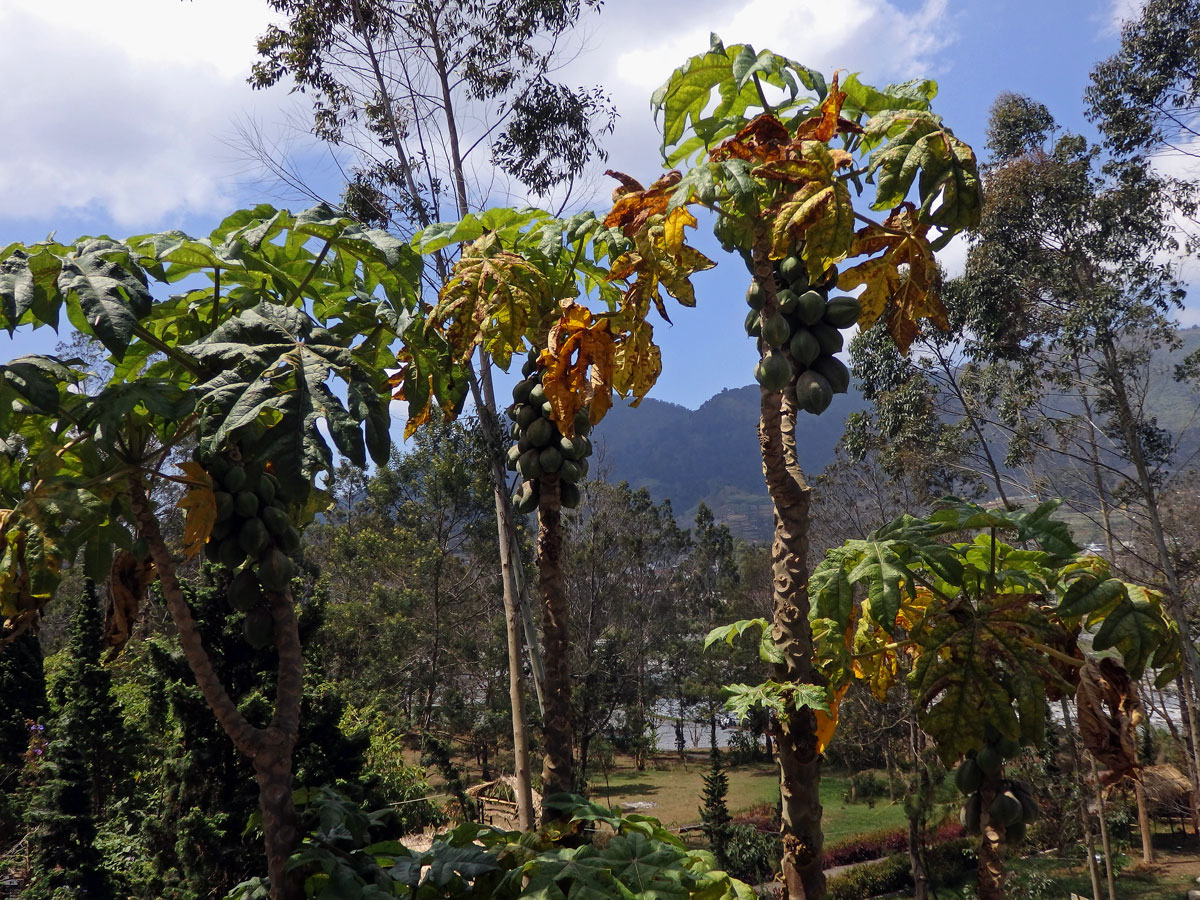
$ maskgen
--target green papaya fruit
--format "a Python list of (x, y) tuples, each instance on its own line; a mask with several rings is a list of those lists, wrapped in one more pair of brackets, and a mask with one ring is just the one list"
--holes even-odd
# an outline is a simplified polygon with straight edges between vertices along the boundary
[(210, 562), (219, 565), (219, 548), (221, 544), (220, 540), (210, 536), (203, 547), (203, 552), (206, 559)]
[(514, 422), (510, 428), (509, 435), (510, 439), (515, 440), (519, 440), (524, 433), (524, 429), (519, 424)]
[(823, 323), (812, 326), (811, 331), (817, 340), (823, 355), (833, 355), (841, 351), (843, 347), (843, 336), (839, 330)]
[(1004, 843), (1015, 846), (1023, 843), (1027, 835), (1027, 824), (1022, 821), (1019, 821), (1007, 826), (1004, 830)]
[(541, 451), (537, 449), (532, 449), (521, 455), (517, 464), (517, 469), (523, 478), (528, 479), (533, 479), (542, 474), (540, 466), (540, 455)]
[(210, 536), (214, 541), (219, 541), (233, 533), (240, 522), (238, 518), (231, 515), (229, 518), (214, 523)]
[(969, 796), (960, 811), (960, 823), (969, 834), (978, 834), (981, 827), (981, 809), (982, 799), (980, 794), (976, 792)]
[(802, 258), (792, 255), (787, 257), (780, 263), (779, 270), (780, 275), (790, 284), (802, 280), (807, 283), (807, 268)]
[(509, 405), (505, 410), (506, 417), (511, 421), (515, 422), (517, 419), (517, 411), (521, 404), (514, 403)]
[(261, 650), (270, 645), (274, 638), (274, 625), (273, 618), (269, 610), (261, 606), (248, 612), (243, 623), (243, 635), (248, 644), (257, 650)]
[(536, 510), (538, 504), (540, 491), (536, 482), (526, 481), (515, 492), (512, 499), (515, 512), (521, 515), (526, 515)]
[(249, 612), (264, 603), (266, 599), (256, 575), (247, 568), (235, 575), (227, 587), (227, 596), (233, 609), (243, 612)]
[(788, 385), (792, 376), (792, 366), (787, 357), (781, 352), (771, 352), (757, 362), (754, 371), (755, 378), (762, 387), (770, 391), (781, 391)]
[(1021, 746), (1019, 742), (1010, 738), (1001, 736), (994, 744), (996, 750), (1006, 760), (1011, 758), (1020, 752)]
[(588, 409), (580, 409), (576, 414), (574, 420), (574, 428), (576, 435), (580, 435), (585, 436), (589, 434), (592, 428)]
[(230, 460), (223, 454), (212, 455), (205, 469), (215, 478), (219, 480), (224, 478), (232, 465)]
[(957, 768), (955, 774), (955, 784), (959, 791), (968, 796), (979, 790), (983, 780), (983, 774), (974, 760), (967, 757)]
[(825, 411), (831, 403), (833, 395), (832, 389), (828, 381), (821, 375), (810, 369), (800, 373), (797, 377), (795, 387), (796, 398), (799, 409), (818, 416)]
[(816, 338), (808, 328), (802, 327), (795, 330), (789, 344), (789, 353), (800, 370), (807, 368), (821, 355), (820, 346)]
[(300, 547), (302, 540), (300, 531), (292, 524), (288, 529), (276, 537), (276, 544), (283, 553), (288, 554), (295, 553)]
[(287, 589), (294, 574), (294, 565), (281, 549), (272, 546), (258, 560), (258, 576), (264, 588), (269, 591), (281, 592)]
[(777, 292), (776, 296), (777, 304), (779, 311), (785, 314), (790, 314), (796, 310), (800, 296), (788, 289), (784, 289)]
[(242, 465), (231, 465), (229, 469), (225, 474), (222, 479), (223, 486), (229, 493), (233, 494), (242, 490), (246, 483), (246, 472)]
[(242, 490), (234, 496), (234, 507), (236, 515), (242, 518), (249, 518), (257, 515), (260, 505), (259, 500), (257, 495), (251, 491), (247, 490)]
[(811, 327), (821, 322), (826, 310), (826, 301), (823, 294), (815, 290), (808, 290), (799, 296), (795, 314), (804, 326)]
[(573, 509), (577, 508), (581, 500), (581, 493), (578, 487), (574, 484), (563, 482), (560, 481), (560, 505), (566, 509)]
[(261, 511), (261, 518), (269, 534), (277, 537), (292, 528), (292, 522), (286, 512), (275, 507), (267, 507)]
[(531, 404), (521, 404), (518, 408), (516, 423), (522, 428), (528, 428), (534, 421), (540, 417), (540, 412), (538, 408)]
[(819, 356), (809, 367), (825, 377), (830, 384), (834, 394), (846, 393), (850, 383), (850, 373), (847, 366), (834, 356)]
[(239, 545), (247, 556), (256, 556), (265, 548), (270, 540), (270, 536), (265, 525), (261, 519), (254, 517), (244, 520), (238, 532), (238, 541)]
[(506, 468), (510, 471), (516, 471), (517, 463), (522, 452), (518, 444), (513, 444), (509, 446), (506, 455)]
[(528, 402), (534, 406), (539, 406), (547, 401), (543, 385), (539, 383), (532, 388), (529, 395)]
[(989, 822), (1007, 827), (1020, 822), (1023, 812), (1021, 803), (1011, 790), (997, 793), (989, 807)]
[(759, 337), (761, 334), (761, 329), (762, 325), (759, 311), (752, 309), (748, 312), (745, 321), (745, 330), (748, 336), (753, 337)]
[(786, 343), (790, 337), (790, 327), (784, 317), (777, 312), (765, 318), (762, 324), (762, 338), (772, 349), (778, 349)]
[(841, 329), (848, 328), (857, 322), (861, 314), (861, 302), (855, 298), (848, 296), (840, 296), (829, 299), (823, 315), (823, 321), (833, 327)]
[(760, 312), (765, 304), (765, 293), (757, 281), (752, 281), (746, 293), (746, 302), (751, 309)]
[(998, 774), (1003, 766), (1004, 760), (1001, 754), (992, 746), (986, 745), (976, 754), (975, 761), (985, 776), (992, 776)]
[(546, 447), (560, 435), (551, 421), (545, 418), (539, 418), (530, 425), (525, 431), (525, 436), (532, 447), (539, 449)]
[(540, 451), (539, 456), (539, 467), (542, 473), (550, 474), (557, 473), (560, 469), (565, 458), (556, 446), (548, 446)]
[(276, 482), (271, 476), (265, 475), (259, 481), (255, 492), (260, 502), (260, 507), (264, 507), (272, 503), (276, 495)]
[(1021, 804), (1022, 810), (1021, 822), (1026, 825), (1030, 825), (1037, 821), (1040, 816), (1040, 807), (1028, 789), (1019, 785), (1014, 787), (1014, 792), (1018, 800)]
[(243, 562), (246, 556), (238, 541), (236, 534), (230, 534), (221, 540), (217, 553), (217, 560), (219, 564), (228, 568), (235, 568)]
[(590, 449), (590, 443), (587, 438), (578, 434), (573, 438), (569, 438), (562, 436), (559, 441), (558, 447), (563, 456), (567, 459), (572, 460), (579, 460), (584, 458), (588, 453)]
[(540, 408), (540, 416), (547, 419), (553, 419), (553, 407), (549, 400), (543, 402)]
[(216, 505), (216, 521), (220, 522), (229, 519), (234, 513), (234, 502), (233, 497), (229, 492), (219, 490), (214, 492), (214, 497)]
[(513, 398), (515, 403), (519, 404), (528, 402), (531, 391), (537, 382), (531, 379), (527, 378), (517, 382), (513, 389)]
[(558, 473), (561, 480), (566, 483), (576, 483), (584, 477), (585, 472), (586, 460), (578, 460), (563, 459), (561, 466)]
[(537, 371), (537, 362), (528, 358), (522, 366), (521, 373), (524, 378), (528, 378), (534, 375)]

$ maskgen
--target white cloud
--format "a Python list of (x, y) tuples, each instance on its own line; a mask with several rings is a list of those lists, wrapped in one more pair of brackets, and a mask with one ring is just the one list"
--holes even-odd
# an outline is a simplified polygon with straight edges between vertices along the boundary
[(1140, 14), (1145, 4), (1145, 0), (1110, 0), (1109, 8), (1103, 21), (1105, 33), (1113, 35), (1119, 35), (1122, 27), (1126, 21), (1137, 18)]
[(241, 0), (206, 0), (194, 3), (135, 0), (112, 4), (67, 0), (7, 0), (0, 12), (0, 31), (5, 37), (5, 52), (0, 58), (0, 79), (9, 86), (0, 99), (6, 134), (0, 145), (0, 216), (45, 219), (68, 212), (86, 214), (124, 226), (159, 224), (169, 213), (226, 211), (230, 205), (238, 162), (228, 146), (235, 118), (279, 103), (284, 92), (253, 93), (244, 81), (254, 58), (254, 39), (269, 23), (265, 10)]

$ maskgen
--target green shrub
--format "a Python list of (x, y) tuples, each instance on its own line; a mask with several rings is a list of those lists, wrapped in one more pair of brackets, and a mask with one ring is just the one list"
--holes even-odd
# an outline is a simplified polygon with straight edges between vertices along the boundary
[(770, 881), (778, 869), (781, 853), (781, 841), (778, 833), (764, 833), (751, 825), (735, 824), (728, 827), (725, 851), (729, 875), (753, 885)]

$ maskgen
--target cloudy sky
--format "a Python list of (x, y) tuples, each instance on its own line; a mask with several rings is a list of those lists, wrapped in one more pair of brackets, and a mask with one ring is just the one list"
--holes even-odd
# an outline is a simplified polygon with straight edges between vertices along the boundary
[[(294, 126), (303, 116), (303, 98), (280, 88), (255, 93), (245, 84), (257, 37), (272, 19), (260, 0), (3, 0), (0, 17), (6, 52), (0, 56), (0, 108), (6, 131), (0, 146), (0, 242), (104, 233), (121, 236), (171, 228), (206, 234), (228, 211), (263, 200), (299, 208), (305, 203), (259, 178), (238, 137), (247, 125), (292, 148), (315, 182), (333, 184), (329, 159), (306, 145)], [(1115, 50), (1119, 20), (1135, 0), (742, 0), (608, 0), (600, 15), (587, 18), (574, 59), (559, 77), (575, 85), (604, 84), (621, 114), (609, 145), (611, 166), (648, 182), (658, 175), (657, 135), (649, 113), (649, 95), (683, 59), (706, 48), (710, 31), (729, 42), (768, 47), (819, 69), (859, 71), (864, 81), (880, 84), (916, 76), (937, 78), (942, 88), (934, 106), (962, 138), (980, 147), (988, 108), (1000, 91), (1024, 92), (1048, 104), (1062, 125), (1089, 133), (1080, 101), (1092, 65)], [(653, 396), (694, 407), (720, 389), (750, 383), (754, 349), (742, 332), (744, 273), (732, 258), (722, 274), (698, 275), (699, 308), (674, 315), (675, 327), (660, 326), (665, 372)], [(46, 340), (25, 338), (28, 350), (47, 351)], [(962, 250), (950, 247), (945, 261), (952, 269)], [(595, 196), (606, 197), (610, 185), (595, 182)]]

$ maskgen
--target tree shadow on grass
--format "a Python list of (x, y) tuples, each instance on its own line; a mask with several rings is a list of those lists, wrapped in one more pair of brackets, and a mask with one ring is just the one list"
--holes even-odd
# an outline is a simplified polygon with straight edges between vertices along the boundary
[(660, 787), (648, 782), (633, 782), (631, 783), (620, 783), (609, 786), (593, 783), (589, 786), (591, 795), (594, 799), (603, 798), (635, 796), (647, 796), (659, 793)]

